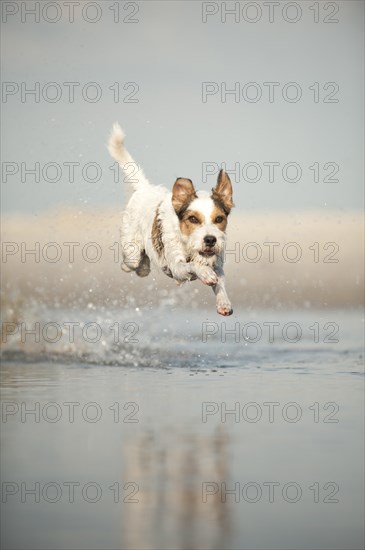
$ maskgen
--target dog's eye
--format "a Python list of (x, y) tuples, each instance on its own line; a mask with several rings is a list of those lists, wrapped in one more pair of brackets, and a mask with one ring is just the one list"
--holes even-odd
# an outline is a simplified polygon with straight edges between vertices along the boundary
[(199, 221), (195, 216), (191, 216), (187, 219), (192, 223), (195, 224), (199, 223)]
[(223, 222), (224, 218), (223, 216), (218, 216), (217, 218), (216, 216), (215, 223), (217, 223), (218, 224)]

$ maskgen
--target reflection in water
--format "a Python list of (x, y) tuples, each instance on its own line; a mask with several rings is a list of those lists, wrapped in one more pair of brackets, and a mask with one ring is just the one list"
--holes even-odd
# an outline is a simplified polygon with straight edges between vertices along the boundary
[(176, 441), (172, 443), (173, 434), (167, 434), (168, 446), (163, 444), (167, 439), (151, 430), (129, 442), (124, 450), (125, 460), (123, 475), (124, 480), (139, 480), (138, 505), (125, 506), (122, 521), (122, 548), (133, 549), (177, 548), (184, 549), (220, 549), (225, 547), (224, 541), (231, 535), (230, 502), (222, 503), (220, 494), (210, 495), (204, 503), (202, 497), (202, 482), (230, 481), (227, 449), (229, 441), (225, 427), (220, 426), (210, 435), (175, 434)]
[[(2, 365), (2, 400), (13, 404), (13, 412), (1, 426), (2, 480), (33, 485), (38, 481), (42, 486), (53, 481), (63, 487), (65, 482), (98, 483), (102, 489), (102, 500), (91, 504), (84, 500), (79, 489), (74, 502), (69, 501), (65, 489), (59, 502), (35, 501), (33, 496), (23, 503), (19, 494), (13, 495), (2, 508), (2, 543), (7, 550), (30, 549), (188, 550), (201, 549), (322, 549), (363, 548), (363, 415), (362, 350), (363, 324), (359, 312), (309, 312), (305, 314), (263, 312), (258, 320), (261, 326), (275, 319), (282, 324), (294, 319), (303, 327), (303, 338), (295, 344), (280, 341), (270, 344), (265, 339), (247, 346), (232, 339), (223, 344), (218, 336), (207, 345), (200, 340), (202, 315), (189, 314), (189, 342), (182, 341), (181, 331), (186, 315), (143, 315), (138, 342), (132, 350), (123, 345), (114, 347), (110, 331), (102, 331), (110, 337), (93, 345), (76, 338), (71, 347), (47, 343), (43, 349), (29, 341), (23, 349), (14, 340), (4, 352), (5, 360)], [(264, 413), (258, 422), (252, 423), (231, 415), (224, 424), (221, 414), (213, 414), (205, 424), (202, 420), (202, 403), (209, 401), (231, 410), (235, 404), (257, 403)], [(304, 331), (317, 318), (323, 324), (336, 320), (340, 327), (338, 343), (313, 342)], [(263, 489), (262, 498), (254, 503), (231, 494), (221, 503), (223, 482), (229, 489), (253, 482)], [(39, 421), (31, 414), (21, 421), (21, 404), (30, 411), (53, 402), (60, 405), (62, 413), (60, 422), (51, 423), (39, 412)], [(114, 421), (114, 404), (119, 403), (121, 412), (128, 401), (138, 405), (137, 423)], [(338, 423), (325, 423), (321, 414), (318, 422), (313, 421), (313, 404), (318, 403), (322, 413), (329, 414), (323, 407), (329, 402), (338, 403)], [(292, 505), (282, 498), (280, 488), (289, 481), (297, 483), (303, 491), (301, 500)], [(81, 415), (82, 405), (91, 402), (98, 403), (103, 413), (99, 422), (89, 423)], [(285, 404), (297, 402), (303, 414), (298, 423), (286, 423), (281, 412)], [(325, 504), (323, 489), (329, 481), (339, 485), (339, 503)], [(203, 502), (201, 485), (205, 482), (215, 484), (221, 490)], [(279, 404), (274, 423), (269, 423), (264, 406), (266, 402)], [(274, 502), (268, 502), (265, 482), (280, 483)], [(75, 423), (68, 420), (64, 402), (81, 404), (75, 410)], [(123, 501), (134, 489), (129, 484), (138, 484), (137, 503)], [(314, 502), (311, 488), (315, 482), (322, 490), (320, 502)], [(110, 487), (117, 482), (121, 489), (117, 504)], [(58, 322), (72, 321), (66, 312), (59, 311)]]

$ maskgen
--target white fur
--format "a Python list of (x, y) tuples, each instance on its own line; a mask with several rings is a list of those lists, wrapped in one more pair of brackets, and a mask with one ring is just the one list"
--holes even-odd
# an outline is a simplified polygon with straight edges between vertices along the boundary
[(225, 241), (225, 233), (220, 230), (213, 222), (211, 216), (214, 208), (214, 204), (208, 192), (204, 191), (197, 191), (198, 198), (191, 202), (189, 209), (200, 212), (204, 217), (204, 221), (191, 235), (185, 242), (187, 251), (194, 262), (203, 263), (213, 266), (216, 264), (217, 257), (202, 257), (199, 253), (204, 247), (204, 237), (208, 235), (216, 237), (217, 242), (213, 249), (217, 256), (223, 253), (223, 249)]
[[(226, 235), (212, 222), (211, 215), (215, 204), (207, 191), (199, 191), (189, 206), (190, 210), (199, 211), (204, 217), (204, 222), (189, 236), (182, 234), (178, 217), (172, 205), (172, 193), (164, 187), (150, 184), (140, 167), (138, 167), (124, 146), (124, 134), (120, 126), (115, 123), (108, 144), (108, 151), (128, 175), (134, 167), (133, 174), (125, 179), (131, 184), (134, 191), (122, 215), (121, 241), (123, 257), (122, 268), (126, 271), (134, 271), (141, 276), (147, 276), (150, 270), (150, 260), (179, 283), (198, 278), (204, 283), (212, 286), (216, 295), (217, 309), (224, 316), (232, 313), (231, 305), (225, 290), (223, 267), (223, 249)], [(157, 252), (152, 239), (152, 230), (157, 210), (163, 245), (163, 255)], [(201, 254), (205, 247), (203, 238), (208, 235), (215, 236), (217, 240), (213, 256), (205, 256)]]

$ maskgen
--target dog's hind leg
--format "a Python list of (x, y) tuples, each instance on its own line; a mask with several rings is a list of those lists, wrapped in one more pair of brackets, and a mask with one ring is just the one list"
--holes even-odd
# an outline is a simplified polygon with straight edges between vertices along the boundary
[(141, 262), (142, 258), (144, 254), (144, 250), (143, 243), (137, 240), (133, 240), (124, 235), (121, 242), (122, 250), (122, 256), (121, 269), (126, 272), (135, 271), (139, 266)]
[(121, 250), (122, 258), (121, 269), (126, 272), (135, 271), (140, 264), (144, 250), (144, 245), (141, 238), (135, 223), (134, 224), (129, 213), (127, 210), (123, 212), (121, 227)]
[(136, 241), (122, 242), (122, 258), (121, 269), (126, 272), (135, 271), (138, 276), (142, 277), (146, 277), (150, 272), (150, 260), (143, 248), (143, 244)]
[(149, 275), (150, 271), (150, 259), (147, 254), (143, 251), (142, 255), (141, 256), (140, 262), (137, 268), (136, 269), (136, 274), (140, 277), (145, 277)]

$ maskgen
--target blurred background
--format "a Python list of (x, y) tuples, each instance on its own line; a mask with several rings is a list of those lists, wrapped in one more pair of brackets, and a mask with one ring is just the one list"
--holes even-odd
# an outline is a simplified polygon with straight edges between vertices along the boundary
[[(62, 3), (35, 8), (32, 3), (5, 3), (3, 10), (3, 133), (3, 181), (2, 185), (3, 241), (17, 243), (6, 248), (3, 284), (31, 284), (25, 299), (52, 291), (46, 300), (74, 297), (69, 287), (77, 288), (80, 299), (92, 285), (94, 295), (122, 300), (136, 290), (138, 295), (151, 283), (122, 275), (110, 246), (119, 241), (119, 217), (126, 195), (126, 186), (105, 147), (112, 123), (118, 119), (127, 133), (127, 147), (153, 183), (171, 186), (178, 175), (190, 177), (198, 188), (212, 188), (221, 165), (231, 173), (236, 207), (228, 227), (229, 247), (237, 252), (227, 255), (229, 285), (235, 294), (234, 303), (275, 307), (279, 304), (354, 305), (362, 301), (362, 237), (361, 210), (363, 203), (362, 2), (350, 2), (310, 5), (306, 2), (292, 5), (284, 2), (274, 8), (262, 3), (155, 2), (95, 4), (84, 2), (72, 9)], [(77, 253), (72, 271), (68, 268), (69, 250), (62, 242), (97, 242), (103, 248), (102, 261), (93, 265)], [(41, 247), (52, 241), (59, 243), (60, 257), (55, 263), (29, 255), (22, 263), (21, 242), (26, 250), (38, 241)], [(302, 253), (294, 263), (283, 258), (283, 247), (292, 241), (298, 244)], [(269, 261), (269, 242), (276, 243), (274, 262)], [(173, 282), (162, 279), (164, 288), (171, 289)], [(256, 250), (244, 248), (250, 242), (257, 243)], [(198, 291), (205, 305), (206, 288)], [(33, 276), (42, 284), (29, 283)], [(287, 252), (297, 258), (294, 247)]]
[[(363, 166), (363, 1), (315, 2), (223, 2), (176, 1), (28, 2), (2, 2), (2, 324), (3, 400), (17, 404), (94, 400), (106, 410), (115, 402), (136, 402), (143, 413), (137, 426), (108, 424), (22, 423), (15, 413), (4, 425), (3, 475), (7, 481), (96, 480), (105, 484), (135, 482), (139, 485), (139, 505), (118, 507), (103, 501), (91, 508), (89, 503), (24, 503), (16, 497), (4, 505), (3, 548), (363, 548), (363, 482), (363, 303), (364, 299)], [(226, 255), (227, 287), (235, 313), (226, 322), (217, 317), (212, 290), (196, 282), (179, 287), (155, 268), (146, 280), (120, 271), (120, 217), (129, 190), (105, 146), (114, 121), (125, 129), (127, 147), (152, 183), (171, 187), (177, 176), (190, 177), (198, 190), (214, 187), (220, 167), (227, 169), (233, 183), (235, 207), (229, 219)], [(305, 410), (315, 402), (340, 404), (341, 425), (314, 424), (307, 418), (301, 426), (264, 423), (245, 426), (215, 421), (207, 427), (200, 421), (202, 401), (254, 401), (299, 402)], [(285, 501), (238, 506), (233, 499), (223, 505), (219, 493), (204, 506), (201, 495), (202, 481), (235, 483), (245, 481), (296, 480), (302, 487), (334, 481), (341, 487), (341, 501), (332, 508), (304, 497), (295, 509)], [(268, 322), (280, 323), (279, 337), (271, 343), (265, 334), (255, 345), (243, 337), (222, 341), (222, 327)], [(90, 321), (102, 328), (104, 337), (91, 343), (78, 330), (73, 340), (64, 326), (72, 321), (82, 328)], [(55, 323), (63, 328), (60, 340), (23, 334), (37, 324)], [(138, 342), (113, 339), (112, 324), (136, 323)], [(293, 345), (283, 338), (281, 328), (288, 322), (299, 323), (304, 336)], [(206, 321), (217, 329), (207, 345), (201, 337)], [(337, 341), (326, 340), (328, 322), (339, 329)], [(313, 342), (313, 324), (320, 326), (319, 341)]]
[[(257, 3), (263, 13), (258, 21), (251, 24), (244, 19), (253, 19), (258, 8), (247, 9), (247, 2), (231, 3), (171, 2), (128, 3), (118, 2), (120, 23), (114, 23), (115, 9), (111, 3), (82, 11), (83, 3), (75, 7), (74, 22), (70, 24), (67, 8), (60, 2), (62, 18), (54, 24), (44, 21), (60, 15), (50, 6), (35, 23), (35, 16), (23, 14), (18, 2), (19, 13), (8, 16), (3, 28), (3, 81), (19, 84), (19, 93), (8, 91), (3, 103), (3, 130), (6, 134), (2, 152), (4, 161), (28, 164), (56, 162), (64, 169), (60, 180), (53, 184), (41, 178), (37, 184), (30, 175), (24, 184), (18, 174), (3, 187), (3, 207), (6, 211), (39, 214), (47, 208), (77, 207), (83, 210), (87, 207), (117, 206), (122, 204), (121, 186), (113, 183), (112, 163), (105, 146), (113, 121), (118, 120), (126, 131), (129, 148), (152, 182), (171, 185), (179, 174), (189, 176), (199, 187), (202, 180), (202, 163), (225, 163), (228, 170), (255, 161), (264, 170), (260, 181), (249, 183), (240, 178), (234, 182), (237, 210), (252, 211), (345, 210), (361, 208), (362, 190), (362, 2), (318, 3), (318, 23), (314, 22), (317, 14), (306, 3), (298, 3), (301, 13), (282, 2), (274, 11), (274, 22), (270, 23), (268, 6)], [(231, 94), (221, 101), (222, 82), (231, 91), (237, 82), (241, 89), (251, 81), (260, 87), (262, 98), (253, 104), (244, 97), (255, 98), (257, 88), (248, 89), (238, 98)], [(297, 162), (303, 170), (301, 180), (292, 184), (284, 181), (280, 169), (289, 162)], [(82, 167), (89, 162), (97, 162), (104, 172), (98, 181), (89, 184), (82, 176)], [(300, 86), (302, 95), (296, 103), (283, 99), (283, 87), (291, 81)], [(339, 164), (338, 182), (324, 183), (325, 176), (331, 177), (332, 169), (322, 167), (329, 161)], [(220, 90), (202, 101), (203, 82), (215, 82)], [(263, 162), (280, 162), (275, 181), (271, 183)], [(79, 162), (73, 183), (68, 182), (66, 162)], [(40, 87), (39, 102), (30, 93), (22, 99), (21, 82), (29, 89)], [(239, 15), (226, 15), (226, 22), (222, 24), (224, 5), (227, 11), (239, 5)], [(316, 161), (321, 167), (319, 181), (314, 182), (314, 169), (309, 169)], [(273, 102), (269, 102), (269, 82), (274, 83)], [(290, 87), (285, 94), (290, 98), (296, 98), (296, 89)], [(219, 10), (215, 15), (207, 15), (212, 6)], [(295, 24), (285, 21), (289, 18), (301, 17)], [(93, 23), (84, 21), (82, 14), (90, 19), (100, 19)], [(340, 7), (339, 13), (332, 15), (333, 7)], [(338, 87), (323, 87), (333, 81)], [(45, 86), (53, 81), (59, 88)], [(56, 176), (51, 168), (48, 179)], [(90, 168), (89, 179), (96, 175)], [(207, 189), (215, 182), (211, 177)], [(325, 18), (339, 22), (324, 22)]]

